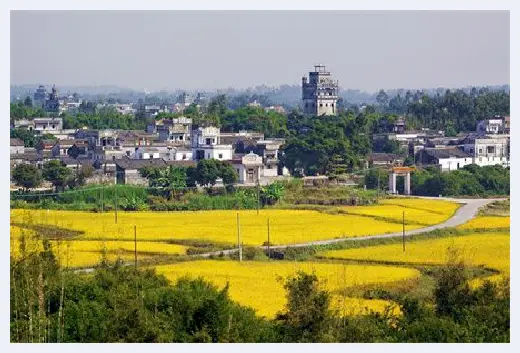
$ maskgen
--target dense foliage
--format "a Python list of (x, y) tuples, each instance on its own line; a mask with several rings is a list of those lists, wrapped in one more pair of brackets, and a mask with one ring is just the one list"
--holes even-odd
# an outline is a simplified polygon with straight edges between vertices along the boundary
[(23, 129), (10, 129), (10, 138), (18, 138), (24, 142), (24, 147), (36, 147), (43, 140), (58, 140), (54, 135), (48, 134), (37, 135), (35, 136), (33, 132)]
[(42, 176), (40, 170), (36, 166), (25, 164), (20, 164), (13, 169), (12, 173), (12, 177), (16, 184), (17, 185), (22, 187), (27, 190), (31, 188), (37, 188), (41, 184), (42, 180)]
[(39, 117), (43, 117), (48, 116), (42, 108), (33, 108), (31, 99), (28, 96), (29, 100), (21, 101), (17, 103), (10, 103), (10, 118), (12, 119), (17, 118), (15, 119), (30, 118)]
[(373, 114), (360, 114), (356, 117), (352, 112), (345, 115), (321, 117), (319, 119), (311, 117), (304, 117), (297, 114), (290, 114), (288, 120), (289, 133), (283, 155), (282, 160), (291, 172), (296, 174), (300, 171), (307, 175), (327, 174), (334, 171), (337, 164), (344, 165), (349, 172), (362, 167), (364, 156), (371, 151), (371, 132), (377, 116)]
[(496, 285), (489, 282), (474, 290), (468, 286), (465, 266), (452, 262), (439, 273), (433, 296), (433, 305), (405, 296), (396, 299), (402, 306), (403, 316), (375, 313), (365, 316), (341, 317), (330, 307), (330, 294), (322, 288), (315, 274), (300, 273), (286, 279), (287, 307), (273, 320), (258, 318), (252, 309), (246, 308), (230, 300), (227, 287), (219, 290), (202, 279), (181, 279), (172, 285), (162, 276), (157, 275), (151, 270), (138, 270), (131, 267), (110, 264), (104, 259), (99, 268), (87, 276), (68, 271), (58, 266), (48, 242), (44, 242), (43, 250), (34, 252), (24, 249), (22, 240), (22, 258), (11, 258), (10, 304), (11, 342), (510, 342), (510, 303), (509, 284), (505, 282)]
[(510, 195), (510, 172), (509, 168), (505, 168), (497, 165), (480, 167), (476, 165), (468, 165), (459, 170), (448, 172), (441, 172), (437, 169), (433, 168), (421, 169), (412, 174), (411, 180), (413, 193), (418, 195), (433, 196), (443, 195), (444, 196), (469, 196)]
[[(434, 167), (420, 168), (411, 173), (411, 187), (413, 195), (430, 196), (478, 196), (483, 197), (487, 196), (510, 195), (510, 170), (499, 165), (479, 167), (478, 165), (472, 164), (455, 171), (443, 172)], [(389, 175), (387, 170), (380, 168), (374, 168), (366, 171), (364, 177), (364, 185), (369, 189), (377, 189), (378, 185), (380, 190), (388, 190), (388, 183)], [(404, 183), (403, 178), (397, 178), (397, 189), (400, 194), (404, 189)]]

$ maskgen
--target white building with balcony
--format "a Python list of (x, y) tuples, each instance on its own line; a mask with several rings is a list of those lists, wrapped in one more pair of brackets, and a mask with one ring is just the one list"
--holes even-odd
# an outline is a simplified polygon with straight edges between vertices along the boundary
[(208, 159), (227, 160), (231, 160), (233, 155), (233, 148), (231, 144), (225, 145), (220, 144), (220, 129), (213, 126), (209, 126), (207, 127), (200, 127), (197, 129), (191, 131), (191, 144), (193, 157), (195, 160)]

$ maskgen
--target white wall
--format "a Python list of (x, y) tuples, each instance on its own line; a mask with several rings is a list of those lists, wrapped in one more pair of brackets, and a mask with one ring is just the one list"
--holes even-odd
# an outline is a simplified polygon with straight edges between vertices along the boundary
[(483, 156), (481, 157), (476, 157), (475, 160), (475, 164), (476, 164), (480, 166), (501, 165), (505, 167), (509, 166), (509, 162), (507, 158), (505, 157), (487, 157)]
[[(218, 148), (198, 148), (194, 150), (203, 150), (204, 152), (204, 159), (230, 160), (232, 159), (232, 150), (233, 152), (231, 145), (229, 147), (223, 148), (224, 147)], [(192, 156), (194, 154), (192, 149)]]
[(191, 160), (193, 159), (193, 155), (192, 151), (178, 151), (176, 152), (175, 153), (174, 160)]
[(24, 146), (10, 146), (10, 154), (24, 154)]
[(439, 159), (439, 163), (442, 171), (451, 171), (463, 168), (466, 165), (472, 164), (473, 162), (473, 158), (458, 158), (452, 157), (454, 158), (447, 158)]
[(278, 176), (278, 174), (277, 169), (278, 169), (276, 165), (271, 165), (271, 169), (268, 168), (268, 166), (264, 166), (263, 171), (263, 176), (266, 177), (274, 177)]

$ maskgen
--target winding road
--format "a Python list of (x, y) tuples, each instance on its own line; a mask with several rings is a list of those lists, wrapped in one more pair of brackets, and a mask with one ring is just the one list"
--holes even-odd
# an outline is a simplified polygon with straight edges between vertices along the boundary
[[(440, 200), (450, 201), (462, 204), (451, 218), (442, 223), (422, 228), (406, 231), (404, 236), (409, 236), (445, 228), (455, 227), (468, 221), (475, 217), (479, 209), (490, 203), (497, 201), (505, 200), (505, 198), (483, 199), (459, 199), (443, 197), (414, 197), (416, 198)], [(285, 245), (271, 246), (270, 249), (285, 249), (293, 247), (304, 247), (320, 245), (325, 245), (349, 241), (356, 241), (382, 238), (403, 237), (402, 231), (395, 233), (391, 233), (357, 237), (340, 238), (308, 242), (304, 243)], [(212, 256), (217, 256), (221, 254), (228, 255), (237, 252), (238, 248), (223, 250), (193, 255), (190, 256), (204, 258)], [(79, 269), (75, 272), (92, 272), (94, 268)], [(267, 246), (262, 246), (261, 249), (267, 249)]]
[[(405, 232), (405, 236), (409, 236), (422, 233), (428, 232), (439, 229), (454, 227), (467, 222), (476, 216), (480, 208), (490, 203), (497, 201), (505, 200), (505, 198), (483, 199), (459, 199), (444, 197), (414, 197), (416, 198), (442, 200), (454, 202), (463, 204), (461, 205), (453, 216), (444, 222), (434, 225)], [(382, 238), (402, 237), (403, 235), (401, 231), (396, 233), (391, 233), (357, 237), (340, 238), (334, 239), (315, 241), (296, 244), (271, 246), (270, 249), (284, 249), (294, 247), (304, 247), (320, 245), (325, 245), (348, 241), (355, 241)], [(216, 256), (222, 253), (227, 255), (238, 251), (238, 248), (225, 250), (196, 255), (196, 256), (203, 257)], [(262, 246), (263, 250), (268, 248), (266, 246)]]

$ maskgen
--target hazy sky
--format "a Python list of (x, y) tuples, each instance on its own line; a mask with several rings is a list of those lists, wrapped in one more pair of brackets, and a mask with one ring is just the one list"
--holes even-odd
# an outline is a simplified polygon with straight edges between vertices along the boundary
[(389, 11), (367, 12), (342, 11), (298, 12), (253, 11), (242, 12), (120, 11), (11, 11), (11, 84), (102, 85), (115, 85), (142, 90), (185, 89), (243, 88), (256, 85), (301, 84), (301, 78), (316, 63), (325, 63), (340, 83), (340, 87), (373, 91), (382, 88), (422, 88), (509, 84), (509, 12), (479, 12)]

